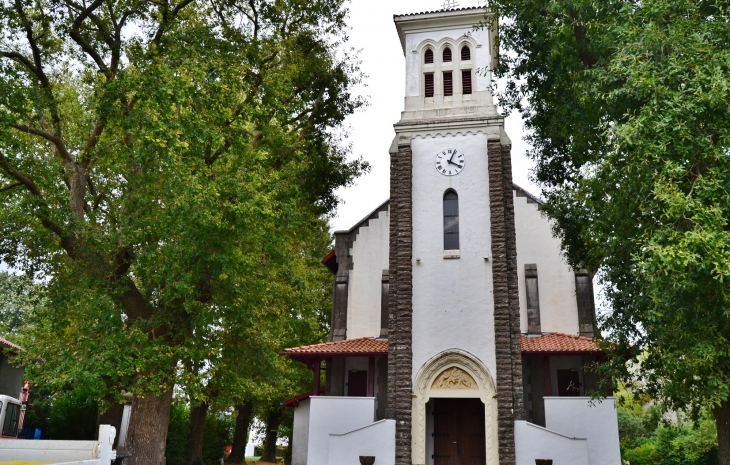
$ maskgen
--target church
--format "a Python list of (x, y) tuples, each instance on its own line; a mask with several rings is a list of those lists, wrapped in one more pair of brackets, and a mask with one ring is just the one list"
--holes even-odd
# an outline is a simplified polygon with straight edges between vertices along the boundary
[(293, 465), (621, 465), (615, 399), (605, 392), (603, 398), (592, 400), (590, 394), (601, 389), (598, 376), (589, 368), (605, 356), (593, 341), (597, 334), (591, 273), (568, 267), (538, 198), (511, 182), (511, 143), (491, 93), (491, 71), (494, 67), (496, 31), (489, 27), (473, 30), (485, 18), (486, 9), (475, 7), (394, 16), (406, 66), (405, 105), (390, 150), (390, 197), (348, 230), (335, 232), (335, 248), (322, 262), (334, 275), (331, 329), (327, 343), (286, 349), (285, 355), (307, 365), (313, 372), (313, 390), (283, 403), (294, 409)]

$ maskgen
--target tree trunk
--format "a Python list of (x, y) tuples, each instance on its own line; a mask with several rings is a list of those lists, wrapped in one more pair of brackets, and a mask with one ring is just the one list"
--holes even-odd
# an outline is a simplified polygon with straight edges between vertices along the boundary
[(261, 459), (262, 462), (267, 462), (276, 463), (276, 444), (278, 436), (278, 429), (282, 419), (282, 406), (278, 405), (269, 410), (266, 427), (266, 433), (264, 445), (264, 450)]
[(232, 450), (229, 459), (231, 462), (243, 464), (245, 459), (245, 451), (248, 440), (249, 429), (253, 415), (253, 401), (248, 401), (243, 404), (236, 406), (237, 416), (233, 440)]
[(195, 407), (191, 408), (190, 412), (189, 427), (188, 450), (188, 461), (189, 465), (204, 465), (203, 458), (203, 449), (204, 427), (207, 414), (210, 404), (208, 403), (202, 403)]
[(730, 465), (730, 398), (722, 402), (720, 406), (715, 408), (714, 413), (717, 428), (718, 440), (718, 445), (719, 465)]
[(135, 396), (133, 402), (127, 441), (126, 451), (131, 454), (131, 458), (125, 460), (125, 465), (165, 465), (165, 451), (173, 393), (171, 389), (159, 396), (149, 395), (143, 397)]

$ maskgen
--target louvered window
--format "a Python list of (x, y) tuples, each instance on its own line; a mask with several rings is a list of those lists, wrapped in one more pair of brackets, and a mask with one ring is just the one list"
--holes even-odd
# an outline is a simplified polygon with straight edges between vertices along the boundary
[(459, 249), (459, 217), (458, 194), (453, 190), (449, 190), (444, 194), (443, 201), (444, 227), (444, 250), (454, 250)]
[(452, 96), (453, 94), (453, 80), (452, 76), (453, 76), (452, 72), (444, 72), (443, 74), (444, 96)]
[(461, 70), (462, 84), (462, 88), (463, 94), (472, 94), (472, 83), (471, 70)]
[(425, 74), (425, 97), (433, 97), (434, 95), (434, 75), (432, 74)]
[(461, 60), (464, 61), (468, 61), (471, 59), (470, 55), (470, 51), (469, 47), (465, 45), (461, 49)]
[(443, 62), (451, 62), (452, 60), (452, 53), (451, 49), (447, 47), (447, 48), (444, 49), (443, 54)]
[(424, 60), (426, 64), (432, 64), (433, 62), (433, 52), (431, 49), (427, 49), (425, 53), (425, 60)]

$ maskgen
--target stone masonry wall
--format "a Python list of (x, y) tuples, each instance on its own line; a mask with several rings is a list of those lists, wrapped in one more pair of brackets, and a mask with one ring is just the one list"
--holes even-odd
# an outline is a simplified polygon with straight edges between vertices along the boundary
[(389, 267), (390, 271), (389, 319), (388, 394), (388, 405), (385, 418), (396, 420), (396, 465), (411, 465), (412, 358), (412, 227), (412, 152), (409, 140), (400, 140), (397, 153), (391, 154), (390, 185), (391, 192), (390, 241)]
[(499, 461), (500, 465), (515, 465), (514, 421), (524, 419), (524, 412), (522, 396), (522, 379), (521, 368), (518, 283), (516, 257), (516, 243), (510, 155), (511, 148), (506, 137), (488, 141), (489, 186), (490, 200), (493, 284), (496, 358), (497, 368), (496, 376), (498, 407), (498, 429)]

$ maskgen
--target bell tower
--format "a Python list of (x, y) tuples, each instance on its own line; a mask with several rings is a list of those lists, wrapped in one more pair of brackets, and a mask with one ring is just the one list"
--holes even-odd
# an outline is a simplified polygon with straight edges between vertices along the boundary
[[(389, 269), (390, 275), (389, 313), (388, 418), (396, 420), (396, 465), (430, 465), (442, 447), (434, 431), (451, 426), (433, 418), (451, 418), (456, 426), (468, 415), (475, 431), (460, 437), (482, 437), (454, 451), (485, 457), (485, 465), (514, 464), (514, 421), (524, 419), (520, 349), (520, 324), (514, 213), (511, 174), (510, 141), (504, 131), (504, 119), (497, 111), (490, 91), (492, 71), (496, 62), (495, 34), (485, 8), (465, 8), (395, 16), (394, 20), (406, 60), (405, 102), (400, 121), (394, 125), (396, 135), (391, 148)], [(474, 29), (482, 21), (486, 27)]]

